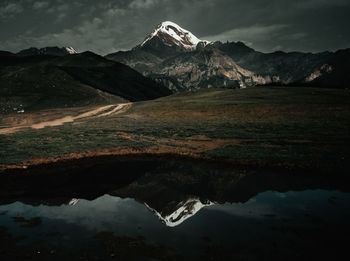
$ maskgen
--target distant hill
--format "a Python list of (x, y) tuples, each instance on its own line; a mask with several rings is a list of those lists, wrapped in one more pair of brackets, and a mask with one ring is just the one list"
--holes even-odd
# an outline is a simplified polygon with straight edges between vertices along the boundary
[(106, 104), (129, 101), (137, 101), (153, 99), (171, 94), (171, 92), (163, 86), (158, 84), (125, 65), (108, 60), (91, 52), (62, 56), (51, 56), (47, 55), (25, 56), (11, 55), (0, 53), (0, 113), (5, 113), (20, 109), (29, 110), (63, 107), (82, 106), (96, 104)]
[(0, 56), (2, 57), (6, 57), (11, 56), (9, 57), (14, 56), (15, 56), (15, 54), (7, 51), (1, 51), (0, 49)]
[(74, 49), (73, 47), (61, 47), (63, 48), (55, 47), (50, 47), (38, 48), (32, 47), (27, 49), (19, 51), (17, 54), (19, 56), (29, 56), (44, 55), (63, 56), (70, 54), (75, 54), (77, 53)]

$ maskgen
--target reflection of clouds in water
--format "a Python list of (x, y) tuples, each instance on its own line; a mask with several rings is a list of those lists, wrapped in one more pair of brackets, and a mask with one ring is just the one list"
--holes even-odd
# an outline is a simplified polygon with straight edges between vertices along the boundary
[[(244, 203), (225, 204), (221, 206), (212, 206), (207, 208), (210, 210), (222, 211), (230, 215), (237, 216), (255, 218), (261, 218), (268, 214), (273, 214), (279, 217), (289, 218), (298, 214), (304, 214), (307, 212), (322, 211), (330, 196), (334, 196), (341, 197), (346, 195), (339, 191), (330, 191), (318, 189), (316, 190), (290, 191), (283, 193), (275, 191), (268, 191), (261, 193)], [(348, 199), (350, 194), (347, 194)]]
[(208, 210), (212, 210), (224, 212), (227, 214), (235, 216), (243, 217), (256, 218), (262, 218), (264, 214), (274, 214), (275, 212), (274, 208), (271, 206), (267, 204), (263, 204), (259, 203), (255, 200), (251, 201), (249, 201), (243, 204), (241, 203), (226, 203), (223, 205), (216, 205), (208, 207), (207, 208)]
[(285, 193), (275, 192), (275, 194), (277, 197), (284, 198), (286, 197)]
[(74, 205), (50, 206), (46, 206), (42, 205), (35, 207), (16, 202), (10, 206), (5, 207), (9, 210), (8, 215), (14, 216), (36, 216), (56, 220), (61, 220), (67, 223), (79, 225), (92, 230), (107, 230), (114, 226), (122, 225), (125, 226), (129, 225), (133, 227), (140, 223), (150, 222), (155, 217), (147, 210), (145, 206), (131, 199), (123, 199), (106, 195), (92, 201), (80, 200)]
[(244, 204), (246, 205), (253, 204), (257, 202), (256, 198), (252, 198), (250, 199), (246, 202)]
[(280, 193), (272, 191), (267, 191), (262, 193), (261, 193), (250, 199), (244, 203), (228, 203), (221, 205), (212, 206), (207, 209), (211, 210), (215, 210), (224, 212), (227, 214), (235, 216), (251, 218), (264, 218), (264, 215), (274, 214), (282, 217), (287, 217), (287, 215), (284, 211), (284, 206), (283, 202), (289, 197), (284, 193)]

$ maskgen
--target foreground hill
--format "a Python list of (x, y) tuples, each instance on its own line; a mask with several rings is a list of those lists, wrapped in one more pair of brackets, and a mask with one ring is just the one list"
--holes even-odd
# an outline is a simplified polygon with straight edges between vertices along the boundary
[[(255, 50), (240, 42), (210, 42), (199, 39), (190, 32), (171, 22), (163, 22), (157, 26), (153, 32), (148, 35), (142, 43), (136, 46), (132, 50), (118, 52), (107, 55), (106, 58), (126, 64), (137, 70), (141, 73), (149, 76), (165, 85), (172, 90), (184, 90), (213, 87), (221, 87), (232, 88), (271, 84), (284, 85), (299, 83), (303, 85), (308, 84), (315, 86), (346, 88), (347, 70), (346, 62), (349, 58), (348, 49), (341, 52), (304, 53), (300, 52), (285, 52), (279, 51), (271, 53), (263, 53)], [(333, 69), (337, 71), (336, 77), (330, 76), (333, 80), (329, 80), (329, 74)], [(336, 70), (333, 65), (334, 60), (337, 60)], [(329, 68), (325, 70), (321, 68)]]
[(14, 110), (20, 111), (49, 108), (68, 107), (115, 103), (116, 102), (145, 100), (157, 98), (166, 95), (170, 94), (170, 91), (125, 65), (115, 62), (107, 60), (102, 57), (90, 52), (63, 56), (62, 57), (43, 55), (21, 57), (5, 53), (0, 53), (0, 113), (7, 113)]

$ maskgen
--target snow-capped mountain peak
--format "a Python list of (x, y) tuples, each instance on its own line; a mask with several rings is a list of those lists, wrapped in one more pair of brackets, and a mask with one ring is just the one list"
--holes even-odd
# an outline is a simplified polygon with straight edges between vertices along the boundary
[(64, 47), (65, 50), (70, 54), (77, 54), (76, 50), (74, 48), (69, 46), (70, 47)]
[(165, 45), (172, 46), (176, 45), (182, 47), (186, 49), (191, 50), (195, 49), (199, 42), (203, 42), (205, 45), (209, 43), (209, 41), (203, 41), (199, 39), (189, 31), (182, 28), (174, 22), (167, 21), (158, 25), (156, 29), (152, 33), (147, 36), (140, 46), (143, 46), (153, 38), (158, 37)]

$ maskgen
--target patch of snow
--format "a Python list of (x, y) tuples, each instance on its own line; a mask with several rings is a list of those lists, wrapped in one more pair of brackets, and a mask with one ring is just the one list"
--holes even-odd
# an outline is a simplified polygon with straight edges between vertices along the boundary
[(73, 206), (76, 204), (78, 204), (76, 203), (80, 200), (76, 198), (72, 198), (68, 203), (68, 205)]
[(73, 47), (65, 47), (65, 50), (70, 54), (77, 54), (77, 53)]

